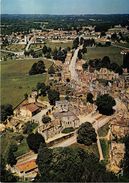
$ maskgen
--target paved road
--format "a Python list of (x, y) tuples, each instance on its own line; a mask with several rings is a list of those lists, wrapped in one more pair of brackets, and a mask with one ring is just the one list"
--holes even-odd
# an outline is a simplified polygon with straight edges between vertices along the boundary
[(34, 37), (32, 37), (29, 41), (25, 49), (27, 51), (28, 51), (30, 46), (33, 42)]
[(62, 141), (62, 142), (57, 144), (53, 146), (52, 147), (52, 148), (59, 147), (66, 147), (71, 145), (77, 142), (77, 134), (75, 134), (75, 135), (71, 137), (66, 140)]
[(76, 71), (76, 63), (78, 55), (79, 49), (81, 48), (77, 48), (75, 51), (70, 64), (69, 66), (69, 70), (71, 74), (71, 80), (79, 81), (77, 80), (79, 80), (78, 75)]

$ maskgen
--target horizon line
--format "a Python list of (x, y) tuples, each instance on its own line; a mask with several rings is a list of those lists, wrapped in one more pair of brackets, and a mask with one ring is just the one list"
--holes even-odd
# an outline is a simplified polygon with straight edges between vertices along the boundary
[(58, 15), (62, 16), (63, 15), (67, 16), (74, 15), (83, 15), (81, 16), (88, 15), (129, 15), (129, 13), (87, 13), (89, 14), (84, 13), (72, 14), (56, 14), (52, 13), (54, 14), (44, 13), (34, 13), (36, 14), (32, 13), (33, 14), (29, 13), (1, 13), (1, 15)]

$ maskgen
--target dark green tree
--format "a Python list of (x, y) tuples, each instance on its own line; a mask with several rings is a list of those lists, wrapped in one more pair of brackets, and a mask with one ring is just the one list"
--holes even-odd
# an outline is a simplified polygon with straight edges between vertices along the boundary
[(41, 74), (45, 72), (46, 72), (45, 69), (45, 65), (43, 61), (38, 61), (38, 62), (33, 64), (29, 72), (29, 75), (32, 75)]
[(82, 65), (83, 71), (86, 71), (88, 69), (88, 65), (89, 64), (85, 63)]
[(3, 182), (17, 182), (18, 181), (18, 177), (15, 177), (11, 172), (6, 170), (6, 166), (5, 161), (3, 157), (4, 156), (1, 156), (0, 167), (0, 181)]
[(75, 40), (73, 41), (73, 45), (72, 48), (74, 49), (75, 48), (76, 50), (79, 45), (79, 37), (75, 38)]
[(18, 151), (17, 150), (17, 146), (10, 145), (7, 158), (7, 163), (11, 166), (15, 165), (17, 162), (16, 158), (14, 154), (14, 152)]
[(94, 103), (93, 97), (94, 97), (92, 93), (88, 93), (86, 99), (86, 101), (92, 104)]
[(34, 134), (34, 133), (30, 134), (29, 134), (27, 138), (27, 143), (30, 149), (34, 151), (35, 153), (39, 153), (38, 152), (41, 142), (45, 147), (46, 145), (45, 140), (43, 136), (41, 134), (37, 133)]
[(42, 117), (42, 122), (45, 124), (51, 122), (51, 118), (49, 116), (45, 115)]
[(35, 128), (37, 127), (37, 124), (31, 121), (28, 121), (28, 122), (24, 124), (23, 130), (23, 134), (28, 134), (32, 133)]
[(36, 88), (40, 96), (41, 95), (46, 96), (47, 88), (47, 86), (43, 83), (37, 83), (37, 84)]
[(42, 51), (44, 55), (48, 52), (47, 46), (45, 45), (44, 44)]
[(94, 128), (93, 128), (91, 123), (87, 122), (83, 123), (79, 128), (78, 131), (77, 142), (81, 144), (90, 145), (93, 143), (95, 143), (97, 140), (97, 136)]
[(60, 93), (58, 91), (54, 90), (49, 90), (48, 93), (48, 98), (51, 105), (55, 105), (55, 102), (60, 100)]
[(39, 171), (39, 175), (37, 176), (35, 181), (38, 182), (106, 182), (110, 182), (114, 181), (115, 182), (117, 180), (115, 176), (111, 173), (107, 172), (105, 167), (99, 163), (99, 160), (92, 154), (90, 155), (80, 148), (72, 148), (68, 147), (62, 148), (56, 148), (52, 149), (44, 148), (41, 144), (39, 151), (37, 161)]
[(0, 116), (1, 114), (0, 118), (3, 123), (7, 118), (9, 116), (13, 115), (13, 108), (11, 104), (7, 104), (5, 105), (1, 105), (1, 111)]
[(51, 65), (48, 70), (48, 73), (51, 74), (55, 74), (55, 69), (53, 65)]
[(113, 108), (114, 105), (115, 107), (116, 103), (113, 97), (107, 94), (105, 94), (103, 95), (98, 96), (96, 101), (97, 109), (99, 112), (100, 113), (104, 115), (112, 115), (114, 111)]

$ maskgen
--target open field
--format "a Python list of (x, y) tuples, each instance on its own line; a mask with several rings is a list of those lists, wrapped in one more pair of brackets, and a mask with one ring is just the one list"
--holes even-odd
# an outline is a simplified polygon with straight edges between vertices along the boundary
[(87, 50), (87, 54), (85, 54), (83, 58), (86, 60), (89, 59), (87, 60), (91, 59), (102, 58), (105, 56), (109, 56), (111, 61), (114, 62), (118, 63), (120, 66), (122, 63), (122, 55), (120, 54), (122, 49), (120, 48), (112, 47), (113, 46), (109, 47), (102, 47), (88, 48)]
[[(1, 65), (1, 104), (5, 104), (9, 103), (13, 105), (13, 107), (14, 107), (20, 103), (24, 98), (24, 94), (27, 93), (29, 94), (34, 87), (35, 89), (36, 84), (39, 82), (45, 82), (47, 74), (46, 73), (44, 74), (29, 76), (28, 73), (33, 63), (37, 62), (39, 60), (29, 59), (25, 59), (23, 60), (5, 61), (0, 63)], [(44, 62), (47, 68), (53, 63), (45, 60)]]
[(4, 49), (10, 51), (19, 52), (24, 50), (25, 46), (25, 44), (11, 44), (5, 47), (6, 46), (2, 46), (1, 50), (2, 49)]
[[(61, 41), (58, 42), (54, 41), (56, 42), (47, 41), (45, 42), (46, 46), (47, 46), (51, 48), (53, 51), (56, 47), (57, 48), (61, 47), (62, 48), (72, 47), (72, 41), (65, 42)], [(43, 48), (44, 44), (45, 43), (37, 43), (35, 44), (31, 44), (29, 49), (33, 49), (36, 50), (42, 48)]]
[(47, 41), (49, 42), (46, 42), (47, 47), (48, 46), (53, 50), (56, 48), (61, 48), (59, 47), (63, 48), (72, 47), (72, 43), (74, 43), (72, 41), (64, 42), (63, 41), (57, 42), (53, 42)]

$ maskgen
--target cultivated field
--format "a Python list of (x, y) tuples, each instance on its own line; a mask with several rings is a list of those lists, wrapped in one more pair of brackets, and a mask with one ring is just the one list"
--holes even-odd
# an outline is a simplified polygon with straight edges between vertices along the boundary
[(111, 61), (114, 62), (118, 63), (120, 66), (122, 63), (122, 55), (120, 54), (122, 49), (120, 48), (112, 47), (113, 46), (109, 47), (102, 47), (88, 48), (87, 50), (87, 54), (84, 55), (84, 59), (87, 60), (87, 59), (90, 60), (88, 59), (103, 58), (105, 56), (109, 56)]
[[(5, 104), (9, 103), (13, 105), (14, 108), (19, 102), (21, 102), (24, 98), (24, 94), (27, 93), (29, 94), (34, 87), (36, 86), (37, 82), (45, 82), (47, 74), (46, 73), (44, 74), (29, 76), (28, 73), (33, 63), (37, 62), (39, 60), (31, 59), (24, 59), (26, 60), (5, 61), (0, 63), (1, 65), (1, 96), (2, 96), (1, 100), (1, 104)], [(45, 60), (44, 62), (47, 69), (52, 63), (52, 62)]]

